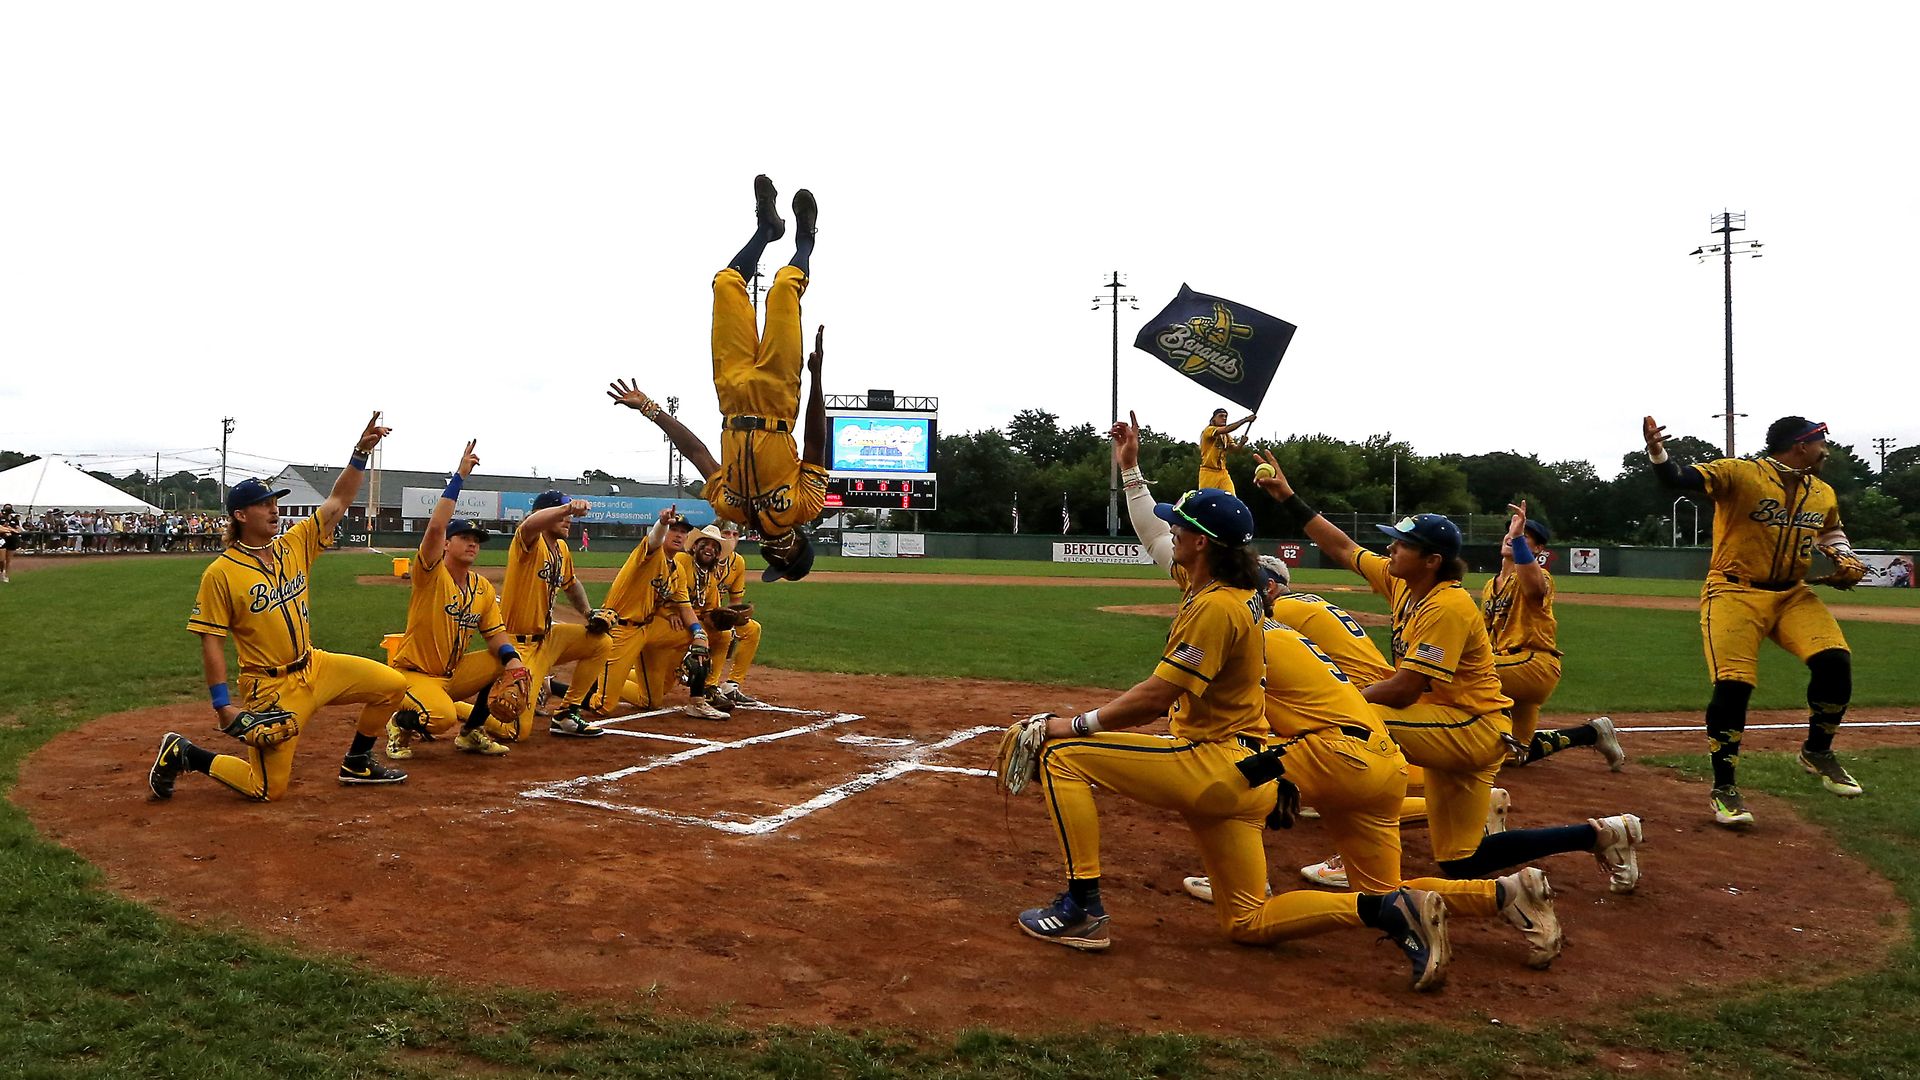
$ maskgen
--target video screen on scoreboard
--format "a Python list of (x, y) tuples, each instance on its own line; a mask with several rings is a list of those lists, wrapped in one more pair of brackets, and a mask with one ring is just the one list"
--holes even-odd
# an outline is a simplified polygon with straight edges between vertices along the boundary
[(830, 414), (831, 430), (830, 472), (837, 473), (927, 474), (933, 472), (933, 449), (936, 439), (934, 417), (861, 414)]

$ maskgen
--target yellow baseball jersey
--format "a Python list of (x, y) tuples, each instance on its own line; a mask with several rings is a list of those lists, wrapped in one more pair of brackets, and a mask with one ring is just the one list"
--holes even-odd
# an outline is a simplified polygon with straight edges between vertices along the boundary
[(1201, 470), (1225, 471), (1226, 442), (1232, 437), (1222, 434), (1221, 428), (1210, 425), (1203, 428), (1200, 438)]
[(1710, 570), (1764, 583), (1788, 583), (1803, 579), (1809, 567), (1817, 535), (1842, 525), (1834, 488), (1818, 477), (1794, 475), (1766, 458), (1756, 459), (1723, 459), (1692, 466), (1705, 481), (1707, 493), (1715, 502)]
[(1170, 711), (1172, 735), (1198, 742), (1220, 741), (1242, 734), (1263, 736), (1268, 732), (1262, 683), (1265, 669), (1265, 641), (1261, 629), (1264, 614), (1259, 600), (1251, 590), (1235, 589), (1215, 580), (1196, 591), (1190, 589), (1185, 570), (1175, 565), (1172, 575), (1183, 591), (1182, 602), (1170, 628), (1165, 649), (1153, 674), (1185, 691)]
[(683, 585), (686, 602), (698, 613), (704, 614), (721, 605), (720, 590), (721, 583), (720, 572), (723, 567), (718, 562), (712, 570), (703, 570), (690, 552), (680, 552), (675, 555), (675, 569)]
[(1474, 716), (1510, 709), (1512, 703), (1502, 690), (1493, 666), (1491, 642), (1478, 607), (1459, 582), (1441, 582), (1424, 596), (1415, 600), (1407, 583), (1388, 574), (1388, 558), (1363, 549), (1356, 549), (1352, 568), (1367, 580), (1373, 591), (1390, 601), (1393, 659), (1396, 667), (1411, 669), (1432, 680), (1419, 702), (1461, 710)]
[(621, 618), (636, 622), (651, 618), (672, 594), (673, 560), (664, 545), (648, 549), (644, 540), (633, 549), (623, 564), (605, 598), (604, 605), (618, 612)]
[(1307, 593), (1292, 593), (1278, 596), (1274, 603), (1274, 619), (1301, 632), (1332, 659), (1355, 685), (1364, 688), (1392, 675), (1393, 668), (1380, 653), (1361, 624), (1343, 609), (1318, 595)]
[(507, 570), (501, 591), (501, 600), (508, 632), (515, 635), (545, 634), (551, 627), (554, 596), (559, 589), (569, 587), (575, 579), (574, 566), (566, 540), (537, 536), (527, 536), (517, 531), (509, 547)]
[(393, 657), (393, 667), (450, 679), (477, 631), (484, 638), (503, 631), (505, 624), (494, 584), (470, 568), (456, 580), (444, 557), (430, 566), (418, 558), (412, 565), (412, 588), (404, 639)]
[(792, 433), (726, 430), (723, 434), (722, 467), (707, 479), (701, 495), (722, 519), (755, 526), (770, 536), (781, 536), (818, 517), (825, 506), (828, 471), (819, 465), (801, 461)]
[(1503, 579), (1497, 574), (1483, 586), (1480, 604), (1494, 651), (1503, 654), (1530, 651), (1548, 652), (1557, 657), (1563, 655), (1557, 648), (1557, 624), (1553, 609), (1554, 585), (1550, 574), (1542, 567), (1540, 572), (1545, 580), (1544, 590), (1538, 598), (1526, 595), (1517, 569)]
[(721, 574), (721, 590), (724, 602), (733, 604), (745, 602), (746, 566), (744, 557), (734, 551), (726, 555), (722, 562), (723, 570)]
[(1385, 736), (1385, 728), (1374, 716), (1372, 707), (1333, 659), (1300, 631), (1271, 618), (1263, 621), (1265, 669), (1265, 719), (1275, 735), (1290, 738), (1345, 727), (1363, 727), (1372, 734)]
[(237, 545), (230, 545), (204, 571), (186, 628), (197, 633), (233, 639), (240, 665), (251, 668), (284, 667), (306, 656), (313, 647), (307, 600), (312, 562), (331, 540), (331, 530), (322, 531), (316, 515), (307, 517), (271, 542), (274, 558), (271, 565)]

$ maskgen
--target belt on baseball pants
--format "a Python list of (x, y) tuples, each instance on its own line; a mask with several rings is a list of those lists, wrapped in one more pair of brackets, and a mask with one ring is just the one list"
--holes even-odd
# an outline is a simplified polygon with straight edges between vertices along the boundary
[(654, 617), (650, 616), (646, 619), (640, 620), (631, 620), (623, 618), (618, 618), (615, 620), (617, 625), (625, 627), (643, 627), (651, 622)]
[(754, 416), (734, 416), (726, 418), (726, 427), (731, 430), (746, 431), (760, 430), (783, 433), (792, 431), (792, 422), (787, 420), (776, 420)]
[(311, 654), (307, 654), (286, 665), (277, 667), (267, 666), (242, 666), (242, 673), (249, 674), (263, 674), (269, 677), (275, 677), (297, 673), (308, 667), (311, 659)]
[(514, 643), (518, 645), (535, 644), (541, 643), (546, 636), (545, 632), (540, 634), (514, 635)]
[(1799, 581), (1773, 582), (1763, 582), (1741, 577), (1737, 575), (1722, 572), (1720, 576), (1725, 580), (1734, 584), (1766, 591), (1786, 591), (1798, 585)]

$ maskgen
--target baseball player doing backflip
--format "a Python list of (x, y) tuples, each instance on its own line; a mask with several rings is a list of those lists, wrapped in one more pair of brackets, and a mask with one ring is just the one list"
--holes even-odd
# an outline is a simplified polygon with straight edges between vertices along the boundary
[[(785, 234), (785, 223), (775, 211), (776, 190), (765, 175), (755, 177), (756, 229), (744, 248), (713, 279), (712, 348), (713, 380), (724, 423), (722, 454), (718, 461), (700, 438), (636, 386), (623, 380), (610, 384), (609, 397), (653, 420), (706, 479), (702, 494), (719, 518), (748, 525), (759, 532), (760, 550), (767, 563), (762, 580), (800, 579), (810, 571), (815, 554), (802, 526), (817, 518), (825, 506), (827, 425), (821, 379), (824, 327), (817, 331), (813, 353), (805, 355), (800, 301), (809, 283), (809, 267), (817, 230), (817, 203), (805, 188), (795, 194), (796, 248), (790, 263), (777, 271), (767, 294), (765, 334), (760, 333), (746, 285), (767, 245)], [(807, 404), (804, 453), (791, 434), (798, 418), (802, 361), (813, 378)]]
[(1259, 456), (1276, 474), (1257, 482), (1333, 564), (1351, 568), (1389, 603), (1395, 674), (1362, 692), (1409, 760), (1425, 769), (1428, 816), (1434, 856), (1447, 878), (1477, 878), (1557, 853), (1588, 850), (1608, 875), (1612, 892), (1632, 893), (1640, 876), (1636, 849), (1642, 836), (1639, 817), (1629, 814), (1590, 819), (1587, 824), (1485, 833), (1495, 777), (1508, 756), (1512, 705), (1494, 672), (1492, 646), (1480, 610), (1460, 583), (1466, 572), (1458, 527), (1441, 515), (1419, 514), (1378, 529), (1392, 540), (1386, 557), (1368, 551), (1304, 502), (1270, 454)]
[[(223, 727), (248, 743), (245, 755), (216, 754), (171, 731), (164, 736), (147, 778), (153, 797), (168, 800), (182, 771), (202, 772), (246, 797), (269, 802), (285, 795), (302, 726), (323, 706), (336, 703), (368, 704), (337, 774), (341, 784), (390, 784), (406, 780), (406, 774), (375, 761), (371, 753), (388, 717), (399, 707), (408, 685), (402, 673), (369, 658), (323, 651), (314, 647), (308, 615), (312, 563), (332, 542), (334, 529), (359, 491), (370, 453), (389, 432), (376, 412), (356, 441), (348, 463), (315, 513), (280, 534), (278, 498), (289, 493), (252, 478), (234, 486), (227, 495), (228, 545), (203, 573), (186, 629), (198, 636), (211, 705)], [(237, 687), (229, 685), (225, 640), (233, 641), (239, 665)], [(271, 721), (252, 729), (249, 722), (269, 717)]]
[(1850, 589), (1866, 572), (1845, 536), (1835, 491), (1817, 475), (1830, 454), (1828, 426), (1797, 416), (1782, 417), (1767, 428), (1765, 453), (1750, 459), (1725, 458), (1684, 467), (1670, 459), (1664, 446), (1665, 430), (1650, 415), (1643, 420), (1643, 436), (1656, 475), (1666, 488), (1704, 493), (1715, 503), (1710, 568), (1702, 591), (1701, 623), (1706, 659), (1713, 684), (1705, 718), (1714, 779), (1709, 803), (1717, 824), (1731, 828), (1752, 826), (1754, 817), (1737, 788), (1737, 767), (1749, 699), (1756, 683), (1760, 642), (1771, 639), (1808, 667), (1809, 728), (1798, 761), (1829, 792), (1844, 797), (1859, 796), (1864, 789), (1840, 763), (1831, 747), (1851, 698), (1851, 652), (1837, 622), (1809, 586), (1806, 576), (1816, 547), (1834, 561), (1836, 573), (1815, 581)]
[[(386, 719), (386, 755), (391, 761), (412, 758), (414, 742), (443, 735), (472, 717), (471, 700), (492, 683), (502, 669), (525, 666), (512, 643), (493, 583), (472, 568), (490, 533), (475, 522), (452, 517), (465, 481), (479, 461), (470, 440), (427, 521), (411, 568), (411, 590), (405, 634), (390, 663), (406, 677), (405, 702)], [(483, 723), (466, 723), (453, 740), (457, 750), (486, 755), (504, 755), (510, 748), (487, 735)], [(369, 705), (362, 726), (378, 719), (379, 706)], [(478, 634), (487, 648), (468, 652), (471, 639)]]

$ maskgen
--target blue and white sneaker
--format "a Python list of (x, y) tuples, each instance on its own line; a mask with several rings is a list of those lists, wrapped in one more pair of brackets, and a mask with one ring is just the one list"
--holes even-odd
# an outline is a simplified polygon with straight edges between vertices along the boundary
[(1439, 895), (1430, 891), (1401, 888), (1386, 896), (1382, 905), (1380, 929), (1407, 955), (1412, 965), (1412, 988), (1417, 991), (1437, 989), (1443, 984), (1450, 959), (1450, 945), (1446, 930), (1446, 909)]
[(1022, 911), (1016, 920), (1023, 932), (1038, 939), (1085, 951), (1096, 951), (1110, 948), (1111, 942), (1107, 930), (1109, 918), (1103, 911), (1096, 914), (1082, 909), (1068, 893), (1062, 893), (1050, 906)]

